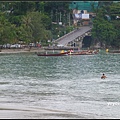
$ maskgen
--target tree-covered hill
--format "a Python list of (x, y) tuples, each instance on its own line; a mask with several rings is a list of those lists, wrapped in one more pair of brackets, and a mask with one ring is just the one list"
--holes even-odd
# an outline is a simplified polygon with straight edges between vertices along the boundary
[[(4, 1), (0, 2), (0, 44), (2, 45), (8, 43), (13, 44), (17, 43), (21, 41), (27, 44), (32, 43), (40, 43), (43, 45), (47, 45), (51, 43), (47, 41), (52, 41), (68, 33), (74, 29), (73, 22), (72, 11), (69, 7), (70, 2), (66, 2), (62, 1), (63, 2), (45, 1), (33, 1), (29, 2), (21, 1), (11, 1), (13, 2), (8, 1), (8, 2)], [(120, 13), (120, 2), (115, 3), (111, 2), (99, 2), (99, 7), (95, 8), (93, 8), (93, 10), (96, 14), (96, 16), (93, 21), (92, 37), (95, 41), (93, 43), (97, 42), (101, 42), (101, 47), (104, 43), (107, 47), (112, 46), (120, 48), (120, 17), (119, 19)]]

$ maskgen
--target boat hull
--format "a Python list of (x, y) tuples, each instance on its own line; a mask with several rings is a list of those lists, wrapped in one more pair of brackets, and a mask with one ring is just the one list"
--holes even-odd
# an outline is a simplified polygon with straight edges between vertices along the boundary
[(72, 53), (70, 54), (70, 52), (68, 55), (95, 55), (91, 53)]
[(64, 56), (68, 55), (68, 52), (63, 52), (65, 53), (55, 53), (57, 54), (53, 53), (51, 54), (47, 54), (45, 53), (46, 54), (37, 53), (37, 56)]
[(93, 55), (98, 53), (98, 51), (93, 51), (95, 50), (90, 51), (86, 50), (88, 51), (83, 51), (85, 50), (78, 52), (72, 52), (67, 54), (70, 55)]
[(76, 52), (72, 52), (68, 51), (70, 52), (58, 53), (37, 53), (37, 56), (60, 56), (73, 55), (93, 55), (98, 53), (98, 51), (90, 51), (86, 50), (88, 51), (82, 51)]
[(107, 51), (110, 53), (120, 53), (120, 50), (109, 50), (111, 51)]

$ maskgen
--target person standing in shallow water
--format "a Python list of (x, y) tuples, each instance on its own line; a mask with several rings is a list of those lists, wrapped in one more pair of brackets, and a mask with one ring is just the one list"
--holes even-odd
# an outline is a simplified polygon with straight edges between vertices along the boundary
[(103, 79), (107, 78), (104, 73), (101, 77), (101, 79)]

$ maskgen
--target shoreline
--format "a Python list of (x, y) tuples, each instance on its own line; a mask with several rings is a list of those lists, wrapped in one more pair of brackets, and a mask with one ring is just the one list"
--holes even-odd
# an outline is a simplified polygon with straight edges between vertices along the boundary
[(31, 48), (22, 48), (10, 49), (6, 48), (8, 49), (2, 49), (0, 50), (0, 54), (7, 54), (11, 53), (9, 54), (14, 53), (35, 53), (39, 52), (52, 51), (60, 51), (64, 49), (48, 49), (44, 47), (43, 48), (39, 48), (35, 47), (37, 48), (33, 47), (33, 48), (29, 49)]
[(34, 106), (30, 106), (18, 104), (14, 103), (16, 104), (11, 103), (13, 104), (7, 104), (3, 103), (1, 104), (0, 105), (0, 119), (50, 119), (48, 118), (53, 119), (67, 119), (72, 118), (70, 119), (81, 118), (79, 119), (85, 118), (85, 117), (81, 115), (77, 115), (76, 113), (73, 113), (69, 111), (67, 111), (56, 109), (43, 108)]
[(45, 50), (42, 48), (30, 48), (32, 49), (26, 48), (18, 48), (20, 49), (16, 48), (18, 49), (1, 49), (0, 54), (5, 54), (9, 53), (7, 54), (12, 53), (35, 53), (33, 52), (37, 53), (35, 52), (41, 52)]

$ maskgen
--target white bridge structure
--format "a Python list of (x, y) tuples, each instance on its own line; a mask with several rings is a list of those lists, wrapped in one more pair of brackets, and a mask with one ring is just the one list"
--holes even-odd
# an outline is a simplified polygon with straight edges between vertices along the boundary
[(54, 41), (53, 42), (53, 43), (57, 43), (57, 46), (61, 46), (68, 47), (75, 44), (75, 46), (79, 47), (80, 49), (82, 46), (82, 42), (84, 37), (87, 36), (91, 36), (91, 31), (92, 27), (90, 26), (82, 26), (78, 29), (74, 30), (71, 32), (59, 38)]

